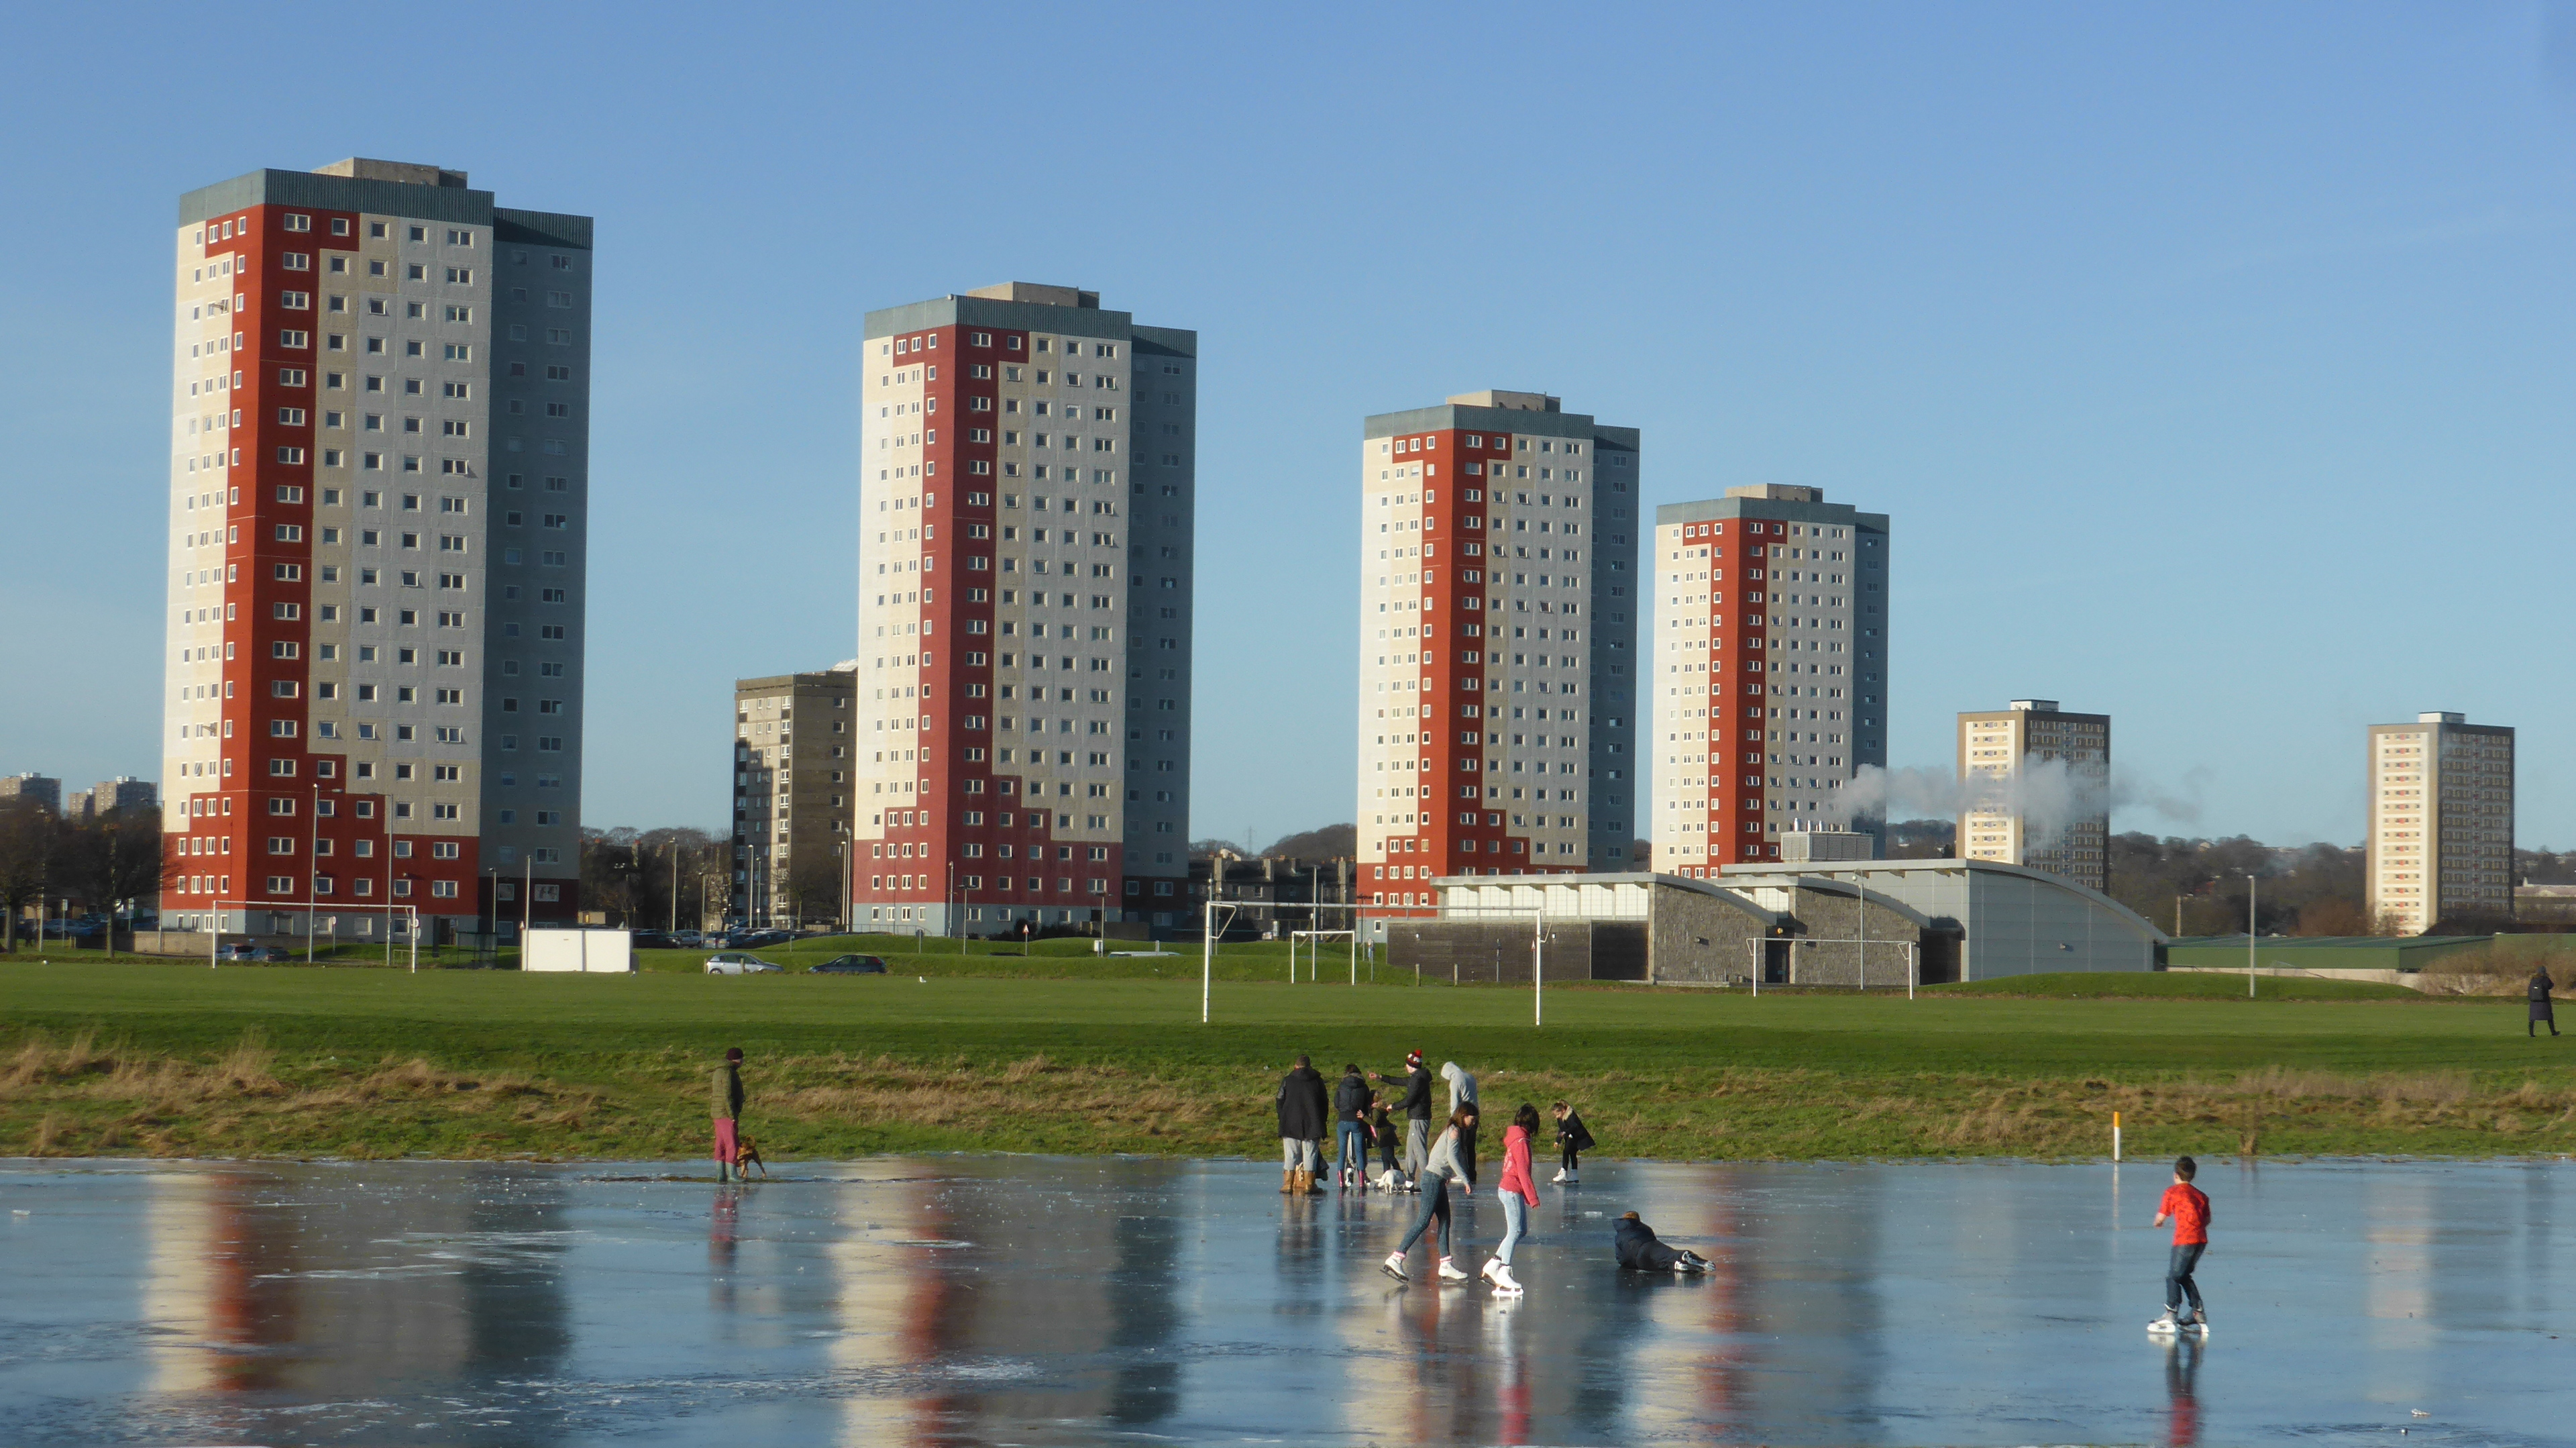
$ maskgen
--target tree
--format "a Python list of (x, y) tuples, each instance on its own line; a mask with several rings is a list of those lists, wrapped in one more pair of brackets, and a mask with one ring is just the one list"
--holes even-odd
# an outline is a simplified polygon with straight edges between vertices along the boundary
[(818, 851), (801, 851), (791, 860), (785, 885), (793, 920), (800, 923), (810, 918), (837, 917), (843, 896), (841, 873), (842, 856)]
[(59, 840), (58, 820), (36, 800), (21, 798), (0, 802), (0, 909), (5, 909), (5, 922), (0, 922), (0, 939), (5, 939), (7, 949), (14, 950), (16, 924), (23, 909), (52, 893)]
[(1259, 853), (1266, 856), (1325, 860), (1356, 857), (1357, 833), (1354, 823), (1328, 825), (1284, 837)]
[(129, 902), (160, 895), (170, 863), (164, 851), (159, 808), (138, 806), (109, 811), (76, 828), (73, 851), (74, 884), (93, 909), (111, 912)]

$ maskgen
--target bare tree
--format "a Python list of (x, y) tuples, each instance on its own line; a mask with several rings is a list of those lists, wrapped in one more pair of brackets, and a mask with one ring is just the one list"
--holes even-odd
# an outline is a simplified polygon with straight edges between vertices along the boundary
[(5, 922), (0, 922), (0, 935), (9, 950), (15, 950), (15, 928), (22, 908), (50, 895), (59, 863), (60, 825), (53, 815), (33, 799), (15, 799), (0, 803), (0, 910), (5, 910)]

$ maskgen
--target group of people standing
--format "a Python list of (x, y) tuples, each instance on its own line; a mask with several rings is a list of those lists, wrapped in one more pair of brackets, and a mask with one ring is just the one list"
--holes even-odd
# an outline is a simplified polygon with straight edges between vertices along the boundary
[[(1436, 1227), (1437, 1275), (1445, 1283), (1476, 1280), (1454, 1263), (1452, 1184), (1472, 1195), (1477, 1181), (1479, 1110), (1477, 1078), (1454, 1062), (1444, 1062), (1438, 1074), (1447, 1087), (1447, 1116), (1436, 1136), (1432, 1132), (1432, 1077), (1419, 1050), (1408, 1053), (1403, 1075), (1377, 1074), (1376, 1081), (1400, 1093), (1382, 1097), (1356, 1063), (1348, 1066), (1331, 1092), (1303, 1054), (1278, 1087), (1277, 1102), (1283, 1161), (1283, 1194), (1319, 1193), (1325, 1120), (1330, 1115), (1336, 1147), (1336, 1184), (1345, 1191), (1381, 1190), (1418, 1193), (1421, 1202), (1413, 1226), (1382, 1267), (1399, 1281), (1408, 1280), (1404, 1265), (1412, 1248)], [(1532, 1169), (1532, 1145), (1542, 1124), (1534, 1104), (1519, 1104), (1503, 1133), (1503, 1166), (1497, 1189), (1505, 1215), (1505, 1237), (1478, 1274), (1500, 1295), (1520, 1296), (1524, 1289), (1510, 1274), (1514, 1250), (1525, 1233), (1529, 1210), (1539, 1204)], [(1593, 1148), (1593, 1139), (1567, 1103), (1558, 1100), (1552, 1108), (1561, 1163), (1555, 1182), (1576, 1184), (1580, 1152)], [(1372, 1140), (1380, 1152), (1380, 1173), (1372, 1180), (1366, 1159)]]

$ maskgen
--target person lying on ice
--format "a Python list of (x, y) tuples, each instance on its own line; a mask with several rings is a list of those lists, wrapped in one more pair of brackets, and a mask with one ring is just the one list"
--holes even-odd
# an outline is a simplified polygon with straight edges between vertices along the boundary
[(1669, 1271), (1686, 1274), (1707, 1272), (1711, 1264), (1688, 1249), (1673, 1249), (1659, 1240), (1651, 1227), (1641, 1221), (1636, 1211), (1629, 1211), (1615, 1225), (1615, 1253), (1620, 1268), (1659, 1272)]

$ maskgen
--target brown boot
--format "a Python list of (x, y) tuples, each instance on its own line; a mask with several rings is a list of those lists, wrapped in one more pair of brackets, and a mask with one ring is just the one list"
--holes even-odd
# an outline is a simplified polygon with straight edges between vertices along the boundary
[(1281, 1194), (1292, 1194), (1294, 1190), (1295, 1169), (1283, 1169), (1283, 1178), (1280, 1190)]
[(1300, 1168), (1290, 1171), (1290, 1191), (1292, 1195), (1306, 1195), (1311, 1185), (1311, 1174)]
[(1311, 1171), (1303, 1172), (1305, 1190), (1308, 1194), (1323, 1195), (1325, 1190), (1317, 1173)]

